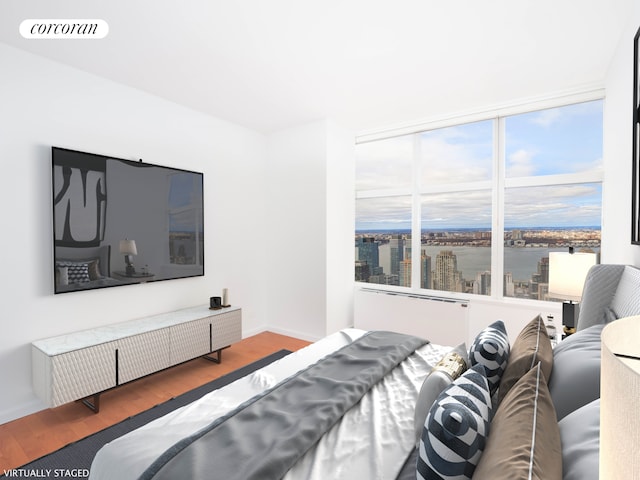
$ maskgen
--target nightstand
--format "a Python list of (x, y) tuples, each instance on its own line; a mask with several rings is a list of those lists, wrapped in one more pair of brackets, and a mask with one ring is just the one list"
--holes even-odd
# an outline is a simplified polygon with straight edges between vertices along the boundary
[(127, 281), (138, 283), (143, 283), (147, 281), (153, 280), (156, 274), (148, 273), (136, 272), (128, 276), (125, 271), (112, 271), (112, 276), (117, 279)]

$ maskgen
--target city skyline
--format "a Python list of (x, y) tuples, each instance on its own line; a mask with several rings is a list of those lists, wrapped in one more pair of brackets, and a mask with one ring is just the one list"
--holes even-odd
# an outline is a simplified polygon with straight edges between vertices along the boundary
[[(438, 231), (422, 232), (420, 240), (420, 288), (463, 293), (491, 295), (492, 261), (492, 238), (490, 231), (466, 228), (453, 231)], [(509, 297), (548, 300), (549, 253), (573, 247), (580, 251), (598, 253), (600, 248), (600, 228), (584, 228), (566, 229), (553, 227), (545, 229), (513, 229), (505, 232), (501, 243), (504, 247), (504, 256), (502, 278), (502, 296)], [(356, 257), (355, 268), (355, 280), (367, 283), (404, 286), (412, 286), (412, 240), (410, 232), (392, 231), (378, 232), (357, 232), (355, 236)]]

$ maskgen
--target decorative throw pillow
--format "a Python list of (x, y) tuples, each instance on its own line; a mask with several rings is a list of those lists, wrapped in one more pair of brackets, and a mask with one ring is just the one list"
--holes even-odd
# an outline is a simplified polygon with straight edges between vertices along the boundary
[(58, 285), (65, 286), (69, 284), (68, 271), (67, 267), (63, 267), (61, 266), (55, 269), (57, 274), (56, 276)]
[(414, 420), (414, 425), (416, 433), (416, 443), (420, 438), (428, 412), (435, 401), (442, 392), (447, 387), (464, 372), (468, 369), (469, 360), (465, 343), (463, 343), (450, 351), (438, 362), (425, 379), (420, 390), (416, 404)]
[(88, 269), (89, 279), (92, 280), (96, 280), (102, 277), (99, 266), (99, 259), (95, 259), (88, 263)]
[(553, 352), (553, 370), (548, 382), (549, 389), (556, 412), (559, 421), (575, 410), (600, 397), (601, 345), (601, 334), (605, 325), (596, 325), (579, 331), (560, 342)]
[(541, 362), (526, 374), (511, 388), (496, 412), (491, 424), (491, 432), (486, 443), (486, 447), (474, 473), (473, 480), (506, 480), (521, 479), (562, 480), (562, 454), (560, 434), (555, 412), (543, 373)]
[(490, 390), (492, 397), (498, 388), (509, 358), (510, 345), (505, 326), (503, 320), (497, 320), (479, 333), (472, 344), (469, 353), (469, 359), (472, 365), (480, 364), (485, 367)]
[(486, 438), (489, 432), (489, 420), (491, 412), (491, 401), (484, 367), (476, 365), (465, 372), (448, 387), (444, 390), (430, 409), (422, 432), (417, 463), (417, 480), (444, 479), (471, 479), (485, 446)]
[(89, 273), (88, 262), (79, 262), (63, 261), (56, 264), (57, 268), (63, 267), (67, 267), (68, 282), (69, 284), (90, 282)]
[(563, 480), (598, 480), (599, 474), (600, 398), (572, 412), (559, 422), (559, 426), (562, 448)]
[(61, 258), (56, 261), (56, 266), (75, 266), (84, 269), (84, 264), (86, 264), (89, 278), (89, 280), (96, 280), (102, 278), (102, 274), (100, 268), (100, 258), (87, 258), (77, 259)]
[(541, 361), (542, 363), (541, 367), (546, 379), (550, 379), (553, 363), (553, 348), (549, 338), (541, 315), (537, 315), (534, 319), (529, 322), (521, 331), (511, 347), (509, 358), (500, 385), (497, 396), (497, 405), (499, 405), (505, 397), (509, 390), (525, 374)]

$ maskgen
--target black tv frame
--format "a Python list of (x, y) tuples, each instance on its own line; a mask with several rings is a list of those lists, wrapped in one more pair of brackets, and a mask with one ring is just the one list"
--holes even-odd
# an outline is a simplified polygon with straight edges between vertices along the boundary
[[(53, 265), (54, 294), (56, 294), (151, 282), (204, 276), (204, 174), (200, 172), (111, 156), (51, 146), (51, 158)], [(148, 215), (139, 215), (136, 222), (130, 219), (127, 223), (135, 223), (144, 232), (144, 219), (162, 216), (165, 223), (163, 231), (157, 224), (153, 228), (169, 234), (161, 254), (156, 247), (160, 243), (140, 245), (148, 256), (163, 257), (162, 268), (174, 273), (160, 275), (144, 267), (132, 272), (112, 266), (111, 258), (125, 259), (125, 255), (120, 255), (117, 240), (129, 238), (126, 232), (110, 231), (113, 222), (107, 224), (107, 213), (111, 210), (108, 196), (121, 194), (108, 172), (118, 169), (121, 178), (144, 177), (150, 182), (154, 176), (168, 180), (170, 176), (181, 174), (194, 175), (190, 180), (193, 184), (193, 193), (201, 202), (188, 211), (194, 215), (194, 232), (176, 232), (175, 237), (171, 235), (168, 192), (170, 187), (165, 187), (167, 193), (166, 202)], [(90, 217), (89, 228), (82, 228), (82, 235), (74, 234), (78, 226), (84, 226), (81, 219), (74, 230), (73, 219)], [(79, 282), (70, 282), (69, 273), (80, 271)], [(143, 184), (148, 192), (155, 192), (154, 186), (144, 181), (137, 184)], [(174, 254), (178, 243), (184, 258)], [(194, 263), (179, 264), (180, 259), (193, 259)], [(85, 262), (90, 280), (85, 282)], [(161, 236), (157, 243), (166, 240)], [(123, 175), (125, 171), (132, 175)]]

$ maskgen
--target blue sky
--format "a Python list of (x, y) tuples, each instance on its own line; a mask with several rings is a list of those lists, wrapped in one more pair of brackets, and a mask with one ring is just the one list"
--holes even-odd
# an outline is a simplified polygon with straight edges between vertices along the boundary
[[(491, 181), (493, 174), (493, 121), (489, 120), (357, 145), (356, 189), (360, 191), (394, 189), (395, 193), (405, 191), (410, 194), (414, 154), (419, 160), (421, 185), (442, 190), (455, 183)], [(506, 178), (527, 177), (597, 171), (602, 169), (602, 100), (507, 117), (505, 121), (505, 149), (504, 170)], [(505, 227), (538, 226), (601, 226), (601, 184), (590, 184), (532, 187), (507, 189), (505, 193)], [(474, 227), (487, 228), (491, 226), (491, 190), (433, 193), (422, 196), (423, 229), (434, 228)], [(357, 200), (357, 229), (411, 228), (411, 195)]]

